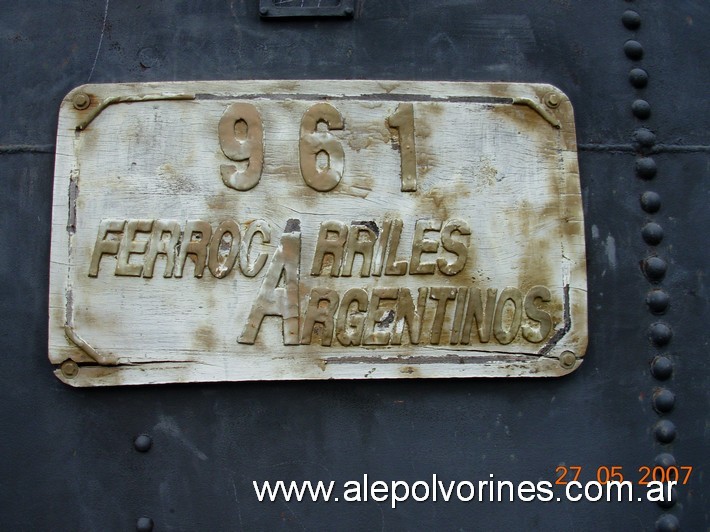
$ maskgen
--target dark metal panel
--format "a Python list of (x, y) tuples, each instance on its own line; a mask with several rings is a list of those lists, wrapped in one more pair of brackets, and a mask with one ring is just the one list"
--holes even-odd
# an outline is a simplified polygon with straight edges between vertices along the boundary
[[(141, 515), (152, 517), (156, 530), (337, 529), (652, 529), (663, 511), (654, 504), (575, 504), (405, 503), (397, 511), (372, 502), (357, 504), (257, 503), (251, 480), (349, 480), (366, 474), (383, 479), (481, 479), (491, 473), (510, 480), (553, 479), (557, 464), (580, 464), (588, 472), (601, 465), (621, 465), (632, 472), (664, 451), (697, 470), (671, 511), (686, 530), (707, 529), (707, 486), (708, 336), (707, 249), (709, 156), (707, 101), (707, 34), (710, 12), (704, 2), (520, 2), (357, 2), (354, 20), (260, 21), (257, 2), (150, 3), (128, 2), (9, 2), (0, 21), (0, 52), (4, 66), (0, 167), (5, 193), (0, 196), (0, 326), (6, 369), (0, 375), (2, 442), (0, 446), (0, 524), (3, 529), (130, 530)], [(47, 273), (53, 145), (59, 101), (70, 88), (85, 82), (312, 77), (544, 81), (558, 85), (573, 99), (577, 119), (588, 250), (590, 345), (585, 364), (574, 374), (560, 380), (271, 383), (94, 390), (71, 389), (56, 381), (46, 360)], [(655, 132), (655, 176), (649, 180), (636, 177), (632, 132), (643, 124)], [(669, 293), (670, 305), (664, 315), (651, 315), (644, 301), (654, 285)], [(675, 408), (659, 416), (653, 409), (652, 395), (661, 386), (676, 393)], [(640, 267), (647, 256), (658, 256), (668, 267), (664, 278), (651, 284)], [(668, 356), (674, 370), (668, 380), (654, 379), (649, 368), (655, 355)], [(648, 327), (659, 322), (668, 324), (674, 336), (667, 345), (653, 346)], [(640, 229), (651, 220), (664, 229), (659, 245), (645, 243)], [(639, 198), (648, 190), (659, 192), (661, 209), (653, 214), (643, 210)], [(674, 423), (675, 439), (663, 445), (654, 431), (660, 419)], [(640, 62), (625, 57), (623, 43), (636, 36), (645, 51)], [(633, 66), (648, 70), (648, 87), (636, 90), (627, 80)], [(625, 29), (620, 15), (631, 6), (641, 14), (640, 30)], [(633, 117), (630, 103), (640, 97), (651, 103), (649, 120)], [(141, 454), (132, 442), (142, 432), (152, 436), (152, 448)]]
[[(665, 153), (656, 156), (660, 174), (654, 187), (663, 199), (661, 209), (654, 218), (664, 229), (663, 243), (658, 246), (658, 254), (668, 261), (668, 272), (661, 286), (669, 295), (671, 301), (665, 314), (647, 318), (645, 323), (649, 324), (661, 321), (670, 325), (673, 336), (669, 345), (657, 350), (670, 358), (673, 364), (673, 376), (667, 381), (656, 380), (654, 390), (664, 388), (675, 393), (675, 402), (671, 412), (659, 416), (674, 423), (676, 436), (670, 445), (656, 445), (657, 451), (673, 453), (679, 463), (694, 460), (698, 463), (698, 471), (708, 471), (708, 413), (710, 409), (710, 386), (707, 354), (710, 347), (710, 334), (707, 327), (710, 296), (707, 279), (709, 261), (706, 232), (701, 229), (709, 223), (710, 188), (707, 183), (710, 172), (710, 156), (706, 153), (691, 153), (683, 154)], [(681, 491), (677, 511), (682, 530), (708, 528), (707, 509), (710, 503), (706, 480), (697, 475), (691, 484)]]
[[(580, 142), (598, 140), (626, 142), (627, 131), (620, 126), (613, 105), (620, 107), (627, 92), (624, 70), (608, 71), (609, 58), (623, 61), (620, 45), (627, 37), (613, 1), (586, 3), (508, 1), (471, 4), (456, 2), (358, 2), (354, 20), (307, 19), (262, 21), (253, 2), (204, 1), (199, 4), (124, 2), (120, 4), (75, 1), (56, 5), (9, 5), (2, 24), (9, 85), (26, 88), (29, 100), (56, 102), (73, 87), (83, 82), (142, 81), (185, 79), (241, 79), (340, 78), (465, 80), (549, 82), (563, 88), (575, 104)], [(38, 108), (29, 109), (10, 104), (10, 92), (1, 100), (19, 129), (7, 133), (6, 141), (15, 143), (31, 138), (53, 143), (54, 127)], [(29, 57), (33, 59), (33, 69), (25, 68)], [(606, 136), (591, 137), (592, 129)], [(604, 39), (595, 38), (603, 27)], [(47, 27), (46, 19), (59, 22)]]

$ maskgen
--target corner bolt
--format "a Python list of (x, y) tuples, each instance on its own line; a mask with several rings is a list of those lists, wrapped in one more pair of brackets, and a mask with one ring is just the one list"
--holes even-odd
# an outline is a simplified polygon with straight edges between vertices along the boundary
[(560, 366), (565, 369), (569, 369), (573, 368), (576, 362), (576, 357), (574, 353), (570, 351), (566, 351), (562, 353), (559, 359)]
[(78, 110), (85, 110), (90, 106), (91, 102), (91, 98), (86, 93), (80, 92), (73, 96), (72, 101), (74, 107)]
[(544, 97), (544, 103), (549, 107), (554, 109), (560, 106), (561, 100), (560, 95), (554, 92), (549, 92)]
[(61, 371), (64, 376), (68, 379), (72, 379), (78, 375), (79, 369), (78, 365), (75, 361), (71, 360), (67, 360), (61, 364)]

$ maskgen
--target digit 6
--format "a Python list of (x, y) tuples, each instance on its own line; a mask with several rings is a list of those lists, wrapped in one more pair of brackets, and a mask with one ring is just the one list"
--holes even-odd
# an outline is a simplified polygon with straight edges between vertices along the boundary
[[(318, 131), (318, 124), (323, 122), (327, 125), (329, 130), (339, 130), (344, 128), (343, 118), (338, 110), (328, 103), (318, 103), (309, 108), (304, 115), (301, 122), (299, 148), (300, 169), (302, 177), (309, 186), (317, 191), (324, 192), (330, 191), (339, 183), (342, 178), (344, 166), (344, 149), (335, 136), (328, 131)], [(327, 162), (325, 166), (319, 168), (318, 159), (321, 154), (325, 155)]]

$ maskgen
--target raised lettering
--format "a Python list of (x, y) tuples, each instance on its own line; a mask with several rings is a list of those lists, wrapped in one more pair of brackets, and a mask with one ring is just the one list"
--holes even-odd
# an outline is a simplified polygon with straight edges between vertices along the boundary
[(457, 294), (455, 311), (450, 336), (450, 344), (454, 345), (459, 343), (461, 339), (461, 335), (463, 324), (463, 320), (465, 316), (465, 306), (469, 288), (463, 287), (458, 289), (458, 294)]
[(342, 222), (334, 220), (329, 220), (321, 223), (319, 234), (316, 246), (311, 272), (311, 276), (319, 276), (324, 266), (324, 260), (326, 255), (330, 255), (332, 259), (332, 263), (330, 267), (330, 275), (334, 277), (339, 276), (344, 252), (344, 248), (348, 233), (348, 228), (346, 224)]
[[(221, 222), (213, 234), (209, 245), (208, 266), (210, 271), (213, 276), (219, 279), (223, 278), (230, 273), (233, 268), (236, 261), (240, 245), (240, 230), (238, 224), (232, 220), (226, 220)], [(225, 239), (226, 235), (229, 235), (229, 239)]]
[(414, 111), (412, 103), (400, 103), (397, 107), (394, 113), (387, 118), (387, 123), (390, 128), (397, 130), (398, 136), (401, 167), (401, 192), (412, 192), (417, 190), (417, 172), (415, 139), (414, 120)]
[(420, 287), (418, 290), (418, 299), (416, 308), (409, 288), (401, 288), (398, 294), (396, 310), (397, 320), (391, 339), (391, 345), (400, 345), (404, 330), (406, 325), (408, 331), (409, 341), (412, 344), (418, 344), (420, 340), (424, 315), (426, 308), (428, 293), (428, 287)]
[(435, 272), (436, 262), (421, 262), (421, 255), (425, 253), (437, 253), (439, 245), (439, 239), (436, 240), (425, 238), (426, 232), (438, 232), (441, 228), (441, 222), (436, 220), (417, 220), (415, 227), (409, 271), (410, 275), (415, 274), (432, 274)]
[(539, 323), (539, 327), (533, 327), (527, 324), (522, 324), (522, 334), (525, 339), (533, 343), (538, 343), (544, 340), (550, 333), (552, 326), (552, 320), (550, 314), (539, 308), (535, 305), (535, 301), (539, 299), (543, 302), (548, 302), (552, 299), (549, 289), (544, 286), (534, 286), (527, 292), (524, 302), (524, 307), (525, 313), (529, 319)]
[[(364, 289), (358, 288), (350, 288), (344, 295), (341, 301), (337, 319), (337, 332), (336, 336), (338, 340), (343, 346), (360, 345), (363, 332), (365, 315), (363, 313), (367, 311), (368, 307), (368, 294)], [(351, 307), (356, 304), (355, 312), (351, 312)]]
[(389, 239), (390, 231), (392, 224), (391, 220), (385, 220), (382, 226), (379, 237), (377, 240), (377, 250), (373, 258), (372, 271), (372, 276), (380, 276), (382, 273)]
[(220, 165), (220, 170), (223, 182), (229, 187), (241, 191), (251, 190), (259, 181), (262, 173), (264, 148), (263, 141), (264, 135), (262, 121), (257, 109), (251, 103), (233, 103), (225, 110), (218, 124), (218, 134), (220, 146), (225, 156), (231, 160), (240, 163), (239, 167), (225, 164)]
[(120, 241), (115, 234), (122, 232), (126, 222), (125, 220), (105, 219), (100, 221), (99, 227), (88, 275), (91, 277), (97, 277), (99, 269), (100, 262), (103, 255), (117, 255), (119, 249)]
[[(471, 231), (468, 223), (462, 220), (453, 219), (447, 221), (443, 226), (441, 232), (441, 241), (443, 248), (447, 251), (456, 255), (455, 261), (451, 262), (444, 258), (437, 259), (437, 265), (439, 270), (446, 275), (451, 276), (455, 275), (461, 272), (465, 266), (467, 259), (468, 248)], [(455, 232), (464, 237), (464, 241), (454, 240)]]
[(436, 309), (430, 335), (430, 344), (437, 345), (440, 343), (441, 334), (445, 318), (448, 301), (455, 300), (458, 292), (458, 288), (444, 287), (432, 287), (430, 291), (430, 298), (437, 301)]
[(261, 252), (253, 262), (248, 259), (253, 245), (253, 238), (259, 233), (263, 244), (269, 243), (271, 238), (271, 229), (269, 223), (263, 220), (255, 220), (248, 225), (241, 243), (239, 257), (240, 268), (242, 273), (247, 277), (254, 277), (260, 272), (266, 263), (269, 254)]
[(334, 329), (334, 315), (338, 307), (339, 297), (336, 291), (330, 289), (320, 288), (313, 288), (311, 291), (309, 302), (305, 316), (301, 336), (301, 344), (311, 344), (315, 323), (322, 324), (321, 335), (321, 346), (331, 346)]
[(134, 264), (130, 263), (130, 255), (135, 254), (145, 254), (148, 244), (148, 239), (140, 241), (135, 240), (136, 233), (141, 232), (146, 233), (150, 232), (153, 224), (153, 220), (136, 220), (132, 219), (127, 221), (120, 246), (116, 264), (115, 275), (120, 276), (131, 276), (140, 277), (143, 269), (143, 264)]
[(473, 323), (475, 321), (480, 342), (487, 343), (490, 339), (490, 335), (492, 331), (492, 325), (494, 316), (497, 293), (497, 289), (488, 289), (486, 298), (485, 313), (483, 308), (481, 288), (470, 288), (469, 293), (466, 314), (461, 335), (461, 343), (465, 344), (469, 344)]
[[(494, 334), (497, 341), (502, 345), (506, 345), (512, 342), (515, 338), (520, 328), (523, 308), (522, 307), (522, 293), (518, 288), (510, 287), (506, 287), (502, 292), (496, 308), (494, 323)], [(506, 331), (503, 322), (504, 317), (503, 313), (508, 302), (512, 303), (513, 307), (513, 313)]]
[[(253, 304), (246, 324), (238, 340), (241, 344), (254, 344), (263, 320), (265, 316), (278, 316), (282, 318), (283, 324), (283, 339), (284, 345), (299, 345), (299, 288), (301, 241), (300, 220), (289, 219), (279, 244), (271, 260), (256, 298)], [(279, 286), (279, 282), (283, 275), (284, 286)]]
[[(344, 154), (343, 147), (337, 139), (329, 130), (338, 130), (343, 129), (344, 125), (343, 117), (338, 110), (328, 103), (318, 103), (309, 108), (302, 118), (300, 131), (299, 154), (301, 174), (306, 184), (315, 190), (322, 192), (330, 191), (339, 183), (342, 178), (344, 166)], [(323, 122), (328, 126), (328, 131), (320, 131), (317, 126)]]
[(391, 229), (388, 253), (385, 268), (385, 275), (396, 275), (394, 276), (405, 275), (407, 272), (407, 262), (404, 260), (396, 260), (403, 226), (403, 222), (399, 219), (396, 219), (391, 222), (392, 229)]
[(380, 306), (381, 301), (396, 301), (399, 288), (374, 288), (372, 294), (369, 308), (364, 327), (362, 343), (365, 345), (387, 345), (389, 341), (391, 333), (390, 326), (394, 320), (395, 310), (390, 304), (390, 308)]
[(376, 233), (369, 227), (363, 224), (357, 224), (353, 223), (349, 230), (345, 250), (344, 260), (341, 275), (351, 277), (355, 255), (358, 254), (362, 256), (362, 265), (360, 271), (360, 277), (366, 277), (370, 276), (374, 246), (377, 239)]
[(194, 276), (198, 278), (202, 277), (207, 258), (207, 248), (211, 237), (212, 229), (208, 222), (200, 220), (189, 220), (186, 224), (175, 269), (174, 275), (178, 278), (182, 277), (185, 264), (188, 256), (192, 256), (194, 263)]
[[(147, 252), (146, 250), (143, 272), (143, 278), (152, 278), (157, 257), (161, 254), (166, 256), (166, 264), (163, 276), (166, 278), (172, 278), (175, 262), (176, 249), (180, 241), (181, 232), (179, 223), (174, 220), (165, 220), (159, 219), (154, 221)], [(168, 239), (163, 239), (166, 234), (170, 235)]]

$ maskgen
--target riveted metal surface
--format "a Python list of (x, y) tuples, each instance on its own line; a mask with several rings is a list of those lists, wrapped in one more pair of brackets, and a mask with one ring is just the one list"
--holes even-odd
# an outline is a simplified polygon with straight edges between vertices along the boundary
[[(0, 168), (4, 190), (0, 198), (0, 266), (2, 346), (6, 364), (1, 378), (2, 410), (0, 528), (11, 530), (290, 530), (347, 529), (704, 530), (708, 529), (707, 414), (709, 407), (707, 232), (710, 221), (710, 90), (708, 39), (710, 12), (706, 1), (621, 0), (532, 2), (525, 0), (355, 2), (352, 19), (262, 19), (258, 2), (148, 2), (12, 0), (4, 3), (0, 29), (4, 82), (1, 89)], [(545, 82), (561, 88), (574, 104), (587, 244), (589, 347), (580, 370), (562, 379), (351, 382), (274, 382), (76, 390), (56, 380), (47, 364), (47, 307), (53, 158), (59, 103), (71, 88), (87, 83), (228, 79), (331, 79), (335, 78)], [(568, 503), (408, 502), (393, 510), (384, 503), (258, 503), (251, 481), (278, 480), (347, 480), (363, 478), (412, 481), (437, 477), (448, 480), (553, 480), (558, 465), (579, 465), (591, 479), (599, 466), (621, 465), (628, 476), (637, 480), (639, 466), (694, 466), (693, 475), (667, 509), (652, 503)], [(661, 346), (650, 337), (659, 322), (673, 332)], [(662, 228), (662, 238), (648, 240), (643, 230), (650, 222)], [(153, 441), (149, 452), (138, 452), (135, 441), (143, 433)]]

